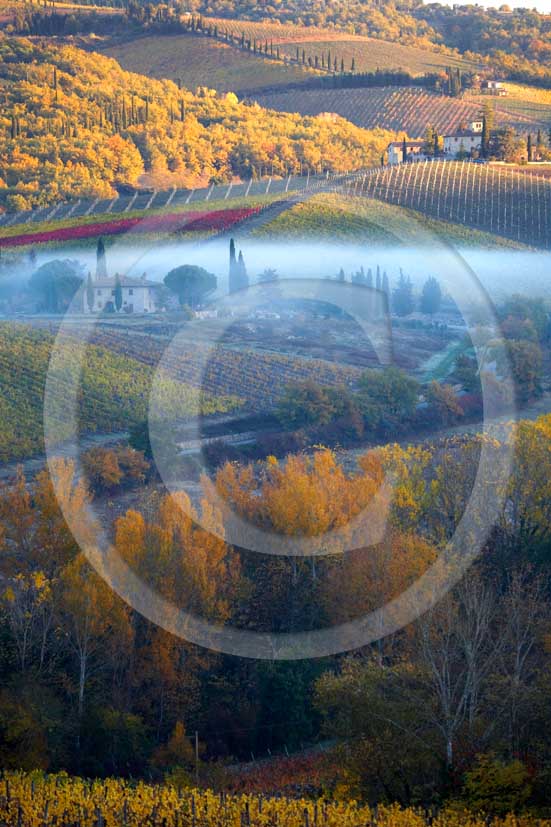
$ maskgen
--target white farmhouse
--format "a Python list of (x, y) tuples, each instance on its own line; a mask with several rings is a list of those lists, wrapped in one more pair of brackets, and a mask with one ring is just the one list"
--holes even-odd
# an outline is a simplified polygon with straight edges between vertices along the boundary
[[(122, 291), (122, 303), (121, 312), (132, 313), (141, 313), (154, 312), (157, 308), (157, 299), (159, 284), (147, 280), (145, 274), (137, 278), (124, 276), (116, 277), (98, 277), (85, 287), (84, 294), (84, 313), (108, 312), (115, 309), (115, 299), (117, 278), (120, 282)], [(89, 302), (89, 292), (93, 297), (93, 303), (91, 308)]]

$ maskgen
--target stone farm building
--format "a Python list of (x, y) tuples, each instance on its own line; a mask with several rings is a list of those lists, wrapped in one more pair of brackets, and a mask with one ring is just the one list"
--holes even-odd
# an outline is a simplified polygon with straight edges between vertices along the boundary
[(444, 155), (454, 158), (458, 156), (471, 156), (474, 151), (479, 151), (482, 143), (482, 136), (480, 132), (461, 130), (456, 133), (444, 136), (443, 143), (443, 149)]
[(159, 284), (147, 280), (145, 274), (140, 277), (117, 276), (113, 277), (97, 277), (92, 281), (93, 299), (93, 305), (90, 309), (88, 297), (88, 289), (84, 289), (84, 313), (108, 312), (115, 309), (115, 300), (117, 277), (120, 282), (122, 291), (122, 303), (121, 312), (132, 313), (142, 313), (153, 312), (157, 309)]
[[(388, 161), (390, 165), (402, 163), (406, 160), (424, 160), (426, 156), (423, 150), (425, 145), (424, 141), (398, 141), (389, 143), (388, 150)], [(404, 159), (404, 143), (407, 155)]]

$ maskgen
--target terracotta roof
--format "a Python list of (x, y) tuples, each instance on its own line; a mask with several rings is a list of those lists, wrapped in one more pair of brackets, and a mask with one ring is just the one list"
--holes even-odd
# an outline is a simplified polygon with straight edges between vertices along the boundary
[[(144, 278), (133, 278), (124, 276), (120, 276), (119, 279), (122, 287), (134, 288), (155, 287), (160, 287), (159, 283), (150, 281)], [(101, 278), (92, 280), (92, 284), (94, 288), (114, 288), (116, 285), (116, 277), (103, 277)]]

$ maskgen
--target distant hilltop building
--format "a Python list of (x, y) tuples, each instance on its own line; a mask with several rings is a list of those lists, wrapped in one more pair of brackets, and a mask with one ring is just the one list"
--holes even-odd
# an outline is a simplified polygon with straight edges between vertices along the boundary
[[(147, 280), (145, 274), (140, 277), (114, 276), (115, 277), (101, 276), (89, 280), (84, 291), (84, 313), (112, 312), (141, 313), (155, 312), (158, 305), (158, 284)], [(117, 307), (117, 290), (120, 290), (120, 308)]]
[(498, 80), (484, 80), (481, 84), (481, 92), (484, 94), (499, 96), (507, 96), (508, 94), (503, 82)]

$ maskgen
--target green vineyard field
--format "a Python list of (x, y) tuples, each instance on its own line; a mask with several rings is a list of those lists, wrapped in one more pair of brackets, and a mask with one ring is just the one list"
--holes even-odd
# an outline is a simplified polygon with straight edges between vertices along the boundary
[(457, 223), (537, 247), (551, 249), (551, 181), (543, 177), (520, 174), (503, 166), (462, 162), (436, 161), (415, 163), (383, 168), (365, 176), (359, 176), (348, 186), (348, 194), (373, 198), (415, 210), (433, 218)]
[(371, 198), (348, 197), (335, 193), (324, 193), (295, 205), (270, 222), (253, 231), (253, 237), (262, 239), (311, 240), (329, 241), (333, 243), (353, 243), (397, 246), (404, 243), (415, 245), (426, 243), (420, 238), (418, 228), (420, 219), (428, 241), (433, 237), (463, 247), (476, 247), (486, 249), (525, 249), (523, 243), (457, 224), (425, 216), (408, 209)]

